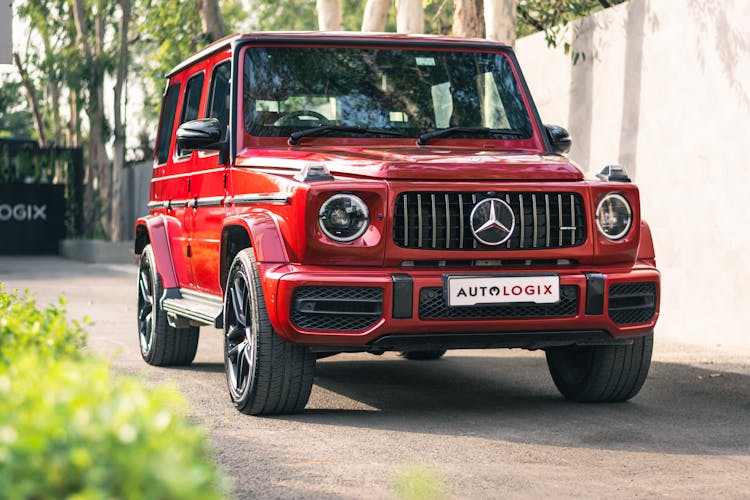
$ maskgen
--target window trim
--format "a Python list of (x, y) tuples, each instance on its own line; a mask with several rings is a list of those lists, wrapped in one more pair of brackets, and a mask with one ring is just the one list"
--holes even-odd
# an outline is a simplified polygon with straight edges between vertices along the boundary
[[(205, 117), (211, 117), (213, 109), (213, 103), (215, 91), (216, 74), (219, 69), (225, 65), (229, 67), (229, 71), (227, 79), (227, 83), (229, 86), (231, 96), (232, 70), (232, 61), (230, 57), (215, 64), (212, 70), (209, 85), (208, 94), (206, 102)], [(231, 103), (228, 103), (228, 104), (231, 109)]]
[[(185, 81), (185, 86), (182, 92), (182, 107), (178, 123), (178, 129), (185, 121), (185, 115), (188, 103), (188, 93), (191, 83), (196, 79), (203, 76), (203, 80), (200, 87), (200, 98), (198, 108), (197, 119), (201, 117), (201, 107), (205, 83), (205, 70), (202, 69), (189, 77)], [(181, 160), (188, 158), (192, 155), (192, 151), (180, 154), (180, 153), (176, 143), (175, 146), (173, 160)]]
[[(175, 138), (175, 121), (177, 118), (177, 111), (180, 95), (182, 88), (181, 82), (178, 81), (166, 86), (163, 96), (161, 113), (155, 147), (154, 158), (155, 166), (158, 167), (168, 164), (171, 158), (170, 154)], [(160, 161), (161, 143), (165, 131), (163, 128), (165, 124), (164, 120), (167, 109), (167, 100), (169, 92), (175, 87), (176, 97), (169, 132), (169, 139), (166, 145), (168, 150), (164, 156), (164, 161)]]

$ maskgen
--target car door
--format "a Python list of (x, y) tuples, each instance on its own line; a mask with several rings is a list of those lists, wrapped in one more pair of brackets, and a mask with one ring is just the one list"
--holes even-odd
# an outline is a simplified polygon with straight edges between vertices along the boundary
[[(219, 152), (200, 151), (193, 154), (193, 167), (189, 191), (190, 203), (190, 262), (194, 284), (198, 290), (215, 295), (221, 293), (219, 278), (219, 261), (221, 228), (226, 212), (223, 201), (225, 197), (227, 168), (219, 163)], [(210, 81), (208, 85), (205, 112), (206, 117), (218, 119), (224, 128), (224, 139), (226, 135), (230, 117), (229, 101), (230, 97), (231, 67), (231, 59), (224, 59), (217, 62), (212, 68)]]

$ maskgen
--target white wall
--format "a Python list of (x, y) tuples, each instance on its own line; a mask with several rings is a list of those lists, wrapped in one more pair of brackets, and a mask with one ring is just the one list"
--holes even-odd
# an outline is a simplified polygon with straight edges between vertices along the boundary
[(662, 314), (656, 333), (708, 345), (750, 347), (750, 108), (750, 0), (633, 0), (575, 23), (568, 35), (574, 49), (587, 57), (576, 64), (559, 49), (549, 49), (540, 33), (517, 41), (516, 51), (544, 122), (567, 126), (574, 141), (570, 156), (592, 176), (608, 163), (624, 164), (641, 188), (643, 213), (653, 230), (659, 268), (662, 272)]

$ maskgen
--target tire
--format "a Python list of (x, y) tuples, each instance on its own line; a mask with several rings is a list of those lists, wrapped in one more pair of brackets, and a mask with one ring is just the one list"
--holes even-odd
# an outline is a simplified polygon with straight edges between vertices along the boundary
[(151, 245), (147, 245), (141, 254), (138, 278), (138, 294), (137, 315), (139, 340), (141, 355), (147, 363), (156, 366), (183, 366), (191, 364), (196, 354), (199, 337), (199, 327), (176, 328), (169, 326), (166, 312), (160, 307), (160, 299), (163, 293), (163, 286), (161, 278), (156, 271), (153, 250)]
[(236, 408), (245, 414), (258, 415), (288, 414), (301, 412), (308, 401), (313, 383), (316, 356), (308, 348), (291, 344), (279, 337), (273, 329), (268, 316), (258, 269), (252, 249), (244, 249), (237, 254), (230, 269), (224, 300), (224, 346), (225, 370), (230, 397)]
[(650, 366), (653, 343), (653, 332), (645, 336), (634, 339), (632, 345), (584, 346), (570, 346), (547, 349), (546, 356), (549, 370), (555, 384), (562, 395), (571, 400), (581, 402), (616, 402), (625, 401), (635, 396), (644, 384)]
[(436, 349), (432, 350), (422, 350), (404, 351), (399, 354), (404, 358), (410, 360), (417, 360), (422, 361), (435, 360), (439, 359), (446, 353), (446, 349)]

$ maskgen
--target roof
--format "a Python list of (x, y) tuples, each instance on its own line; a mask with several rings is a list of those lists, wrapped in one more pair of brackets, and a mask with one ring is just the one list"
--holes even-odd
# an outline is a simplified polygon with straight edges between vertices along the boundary
[(331, 32), (309, 31), (271, 31), (230, 35), (214, 42), (176, 66), (166, 74), (167, 78), (201, 60), (211, 55), (231, 47), (236, 43), (253, 42), (299, 43), (373, 45), (392, 45), (439, 46), (459, 48), (473, 48), (481, 50), (496, 49), (511, 50), (509, 46), (495, 41), (483, 39), (451, 37), (437, 35), (419, 34), (380, 33), (362, 32)]

